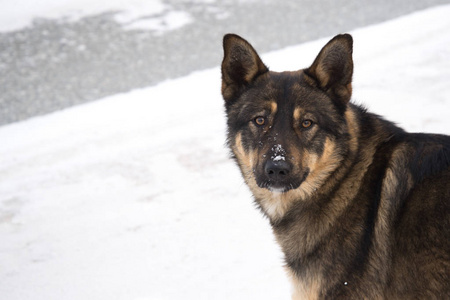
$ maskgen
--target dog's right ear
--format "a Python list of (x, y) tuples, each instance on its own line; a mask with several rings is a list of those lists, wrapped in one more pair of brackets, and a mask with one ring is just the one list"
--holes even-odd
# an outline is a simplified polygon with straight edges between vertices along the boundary
[(305, 70), (306, 75), (307, 75), (315, 80), (318, 86), (336, 100), (338, 105), (345, 107), (351, 98), (352, 90), (352, 86), (351, 84), (353, 72), (353, 65), (352, 54), (353, 40), (350, 34), (344, 34), (342, 35), (337, 35), (322, 48), (311, 67)]
[(221, 69), (222, 71), (222, 95), (226, 102), (236, 98), (245, 86), (252, 82), (254, 80), (260, 75), (267, 72), (268, 68), (264, 64), (252, 46), (245, 40), (239, 36), (234, 34), (226, 34), (223, 40), (224, 56)]

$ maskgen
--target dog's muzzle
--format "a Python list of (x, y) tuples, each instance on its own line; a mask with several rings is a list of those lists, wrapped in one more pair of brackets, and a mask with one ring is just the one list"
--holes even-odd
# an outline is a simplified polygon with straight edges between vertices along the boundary
[(292, 165), (288, 162), (284, 160), (276, 160), (276, 161), (269, 159), (264, 166), (263, 174), (264, 179), (260, 181), (258, 185), (262, 188), (266, 188), (273, 192), (286, 192), (292, 189), (298, 188), (303, 180), (296, 180), (292, 173)]

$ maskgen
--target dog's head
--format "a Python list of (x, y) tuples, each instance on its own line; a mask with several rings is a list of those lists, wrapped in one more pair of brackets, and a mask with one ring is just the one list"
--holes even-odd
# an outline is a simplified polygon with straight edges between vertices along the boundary
[(321, 186), (330, 174), (336, 170), (349, 150), (350, 141), (347, 106), (352, 93), (351, 82), (353, 69), (352, 54), (352, 39), (350, 35), (339, 35), (334, 38), (322, 49), (313, 63), (309, 68), (293, 72), (270, 72), (254, 49), (247, 41), (236, 35), (229, 34), (224, 37), (224, 58), (222, 64), (222, 91), (228, 119), (228, 143), (246, 181), (258, 201), (273, 199), (275, 195), (289, 199), (305, 199)]

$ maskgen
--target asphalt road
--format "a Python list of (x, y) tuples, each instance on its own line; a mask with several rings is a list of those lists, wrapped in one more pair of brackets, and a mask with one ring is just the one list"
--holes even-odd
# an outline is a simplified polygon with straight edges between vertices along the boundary
[(167, 4), (173, 9), (187, 11), (195, 20), (184, 27), (161, 34), (150, 30), (126, 30), (114, 20), (114, 12), (84, 18), (76, 22), (40, 19), (35, 21), (32, 27), (12, 32), (0, 33), (0, 125), (22, 120), (129, 90), (153, 85), (164, 80), (186, 75), (193, 71), (218, 66), (222, 57), (221, 39), (224, 34), (230, 32), (238, 33), (252, 42), (261, 53), (344, 32), (360, 27), (377, 23), (436, 5), (450, 3), (450, 0), (339, 0), (259, 1), (249, 0), (194, 3), (190, 1), (166, 0)]

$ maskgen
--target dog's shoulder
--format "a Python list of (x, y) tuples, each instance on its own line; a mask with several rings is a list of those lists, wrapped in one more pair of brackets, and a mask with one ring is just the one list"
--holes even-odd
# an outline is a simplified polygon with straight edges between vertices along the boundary
[(357, 117), (360, 134), (360, 141), (361, 147), (374, 147), (374, 160), (388, 169), (395, 170), (402, 173), (408, 172), (416, 183), (420, 182), (428, 177), (436, 175), (450, 168), (450, 136), (441, 134), (419, 133), (410, 133), (377, 115), (367, 112), (364, 107), (352, 105), (352, 109)]
[(415, 134), (408, 134), (405, 141), (413, 148), (411, 159), (411, 172), (414, 177), (415, 181), (419, 182), (426, 178), (439, 174), (441, 172), (448, 170), (450, 166), (450, 136), (434, 134), (413, 133)]

